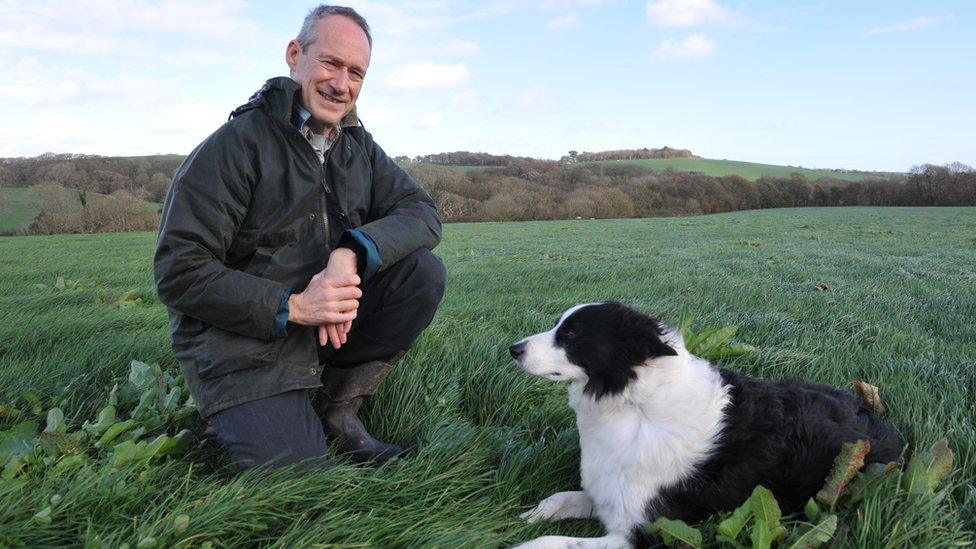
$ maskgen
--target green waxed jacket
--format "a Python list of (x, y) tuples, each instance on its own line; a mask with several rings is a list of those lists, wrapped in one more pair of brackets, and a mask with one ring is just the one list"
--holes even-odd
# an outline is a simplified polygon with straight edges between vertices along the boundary
[(329, 151), (324, 167), (305, 137), (290, 123), (299, 84), (285, 77), (271, 79), (248, 103), (235, 110), (231, 119), (194, 149), (176, 172), (163, 212), (153, 265), (158, 294), (169, 311), (173, 350), (200, 411), (204, 416), (238, 404), (290, 390), (320, 386), (315, 329), (289, 324), (286, 338), (272, 338), (272, 331), (289, 287), (300, 292), (323, 267), (345, 230), (357, 229), (369, 237), (379, 254), (380, 271), (420, 247), (431, 249), (440, 241), (441, 227), (432, 199), (372, 140), (353, 113), (343, 119), (341, 134)]

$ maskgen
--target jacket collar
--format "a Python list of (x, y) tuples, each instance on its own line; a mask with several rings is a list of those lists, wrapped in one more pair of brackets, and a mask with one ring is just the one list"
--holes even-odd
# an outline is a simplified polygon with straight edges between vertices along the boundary
[[(300, 84), (289, 77), (277, 77), (268, 80), (263, 88), (255, 94), (260, 102), (265, 104), (272, 115), (289, 123), (293, 123), (293, 113), (297, 111), (299, 93), (301, 89)], [(340, 128), (357, 127), (360, 123), (355, 106), (350, 112), (341, 119)]]

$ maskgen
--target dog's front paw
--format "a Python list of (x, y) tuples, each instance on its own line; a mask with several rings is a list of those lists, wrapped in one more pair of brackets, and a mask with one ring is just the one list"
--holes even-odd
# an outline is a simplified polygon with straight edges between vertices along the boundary
[(592, 501), (582, 492), (559, 492), (543, 500), (534, 508), (519, 515), (521, 518), (531, 523), (546, 521), (556, 521), (569, 518), (590, 518), (592, 514)]

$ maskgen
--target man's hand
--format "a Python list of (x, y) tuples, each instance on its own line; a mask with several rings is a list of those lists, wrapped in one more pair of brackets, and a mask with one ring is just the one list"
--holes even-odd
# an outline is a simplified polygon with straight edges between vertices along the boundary
[(357, 260), (355, 252), (346, 248), (338, 248), (330, 254), (329, 261), (325, 269), (313, 277), (304, 292), (289, 296), (289, 321), (299, 324), (318, 326), (319, 343), (323, 346), (331, 342), (334, 348), (338, 349), (345, 342), (353, 320), (356, 316), (362, 292), (358, 287), (361, 278), (357, 275)]

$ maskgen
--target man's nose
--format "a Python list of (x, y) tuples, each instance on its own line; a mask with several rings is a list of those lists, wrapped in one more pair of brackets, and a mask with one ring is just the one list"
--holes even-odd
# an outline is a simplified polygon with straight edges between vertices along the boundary
[(348, 72), (346, 69), (338, 70), (330, 83), (336, 92), (344, 96), (348, 92), (350, 80)]
[(509, 352), (513, 359), (518, 359), (525, 353), (526, 345), (524, 342), (520, 342), (513, 345), (509, 347)]

